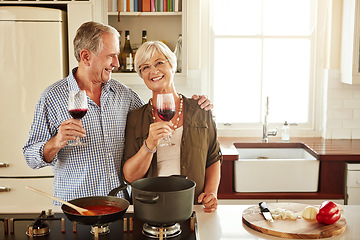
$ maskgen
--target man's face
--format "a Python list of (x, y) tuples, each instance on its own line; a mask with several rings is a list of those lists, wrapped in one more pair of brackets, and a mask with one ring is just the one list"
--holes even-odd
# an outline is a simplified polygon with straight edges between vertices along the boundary
[(104, 33), (102, 37), (102, 45), (98, 55), (91, 53), (90, 69), (92, 78), (91, 81), (94, 82), (99, 82), (104, 83), (111, 79), (111, 74), (114, 68), (118, 68), (119, 66), (118, 56), (120, 52), (119, 43), (119, 39), (115, 35), (108, 33)]

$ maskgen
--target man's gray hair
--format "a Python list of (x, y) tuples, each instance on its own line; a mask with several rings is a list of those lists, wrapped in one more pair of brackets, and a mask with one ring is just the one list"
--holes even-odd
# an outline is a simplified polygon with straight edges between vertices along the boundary
[(114, 35), (119, 38), (120, 36), (119, 32), (111, 26), (96, 22), (90, 21), (91, 22), (86, 22), (81, 25), (78, 29), (75, 37), (73, 41), (74, 49), (74, 54), (77, 61), (80, 62), (80, 54), (81, 50), (86, 49), (92, 52), (97, 55), (98, 55), (102, 47), (102, 35), (105, 33), (109, 33)]

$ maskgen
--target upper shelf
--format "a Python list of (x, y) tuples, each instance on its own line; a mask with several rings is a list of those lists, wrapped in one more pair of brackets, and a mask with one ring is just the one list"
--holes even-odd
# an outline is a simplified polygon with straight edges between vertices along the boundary
[(108, 16), (119, 16), (117, 15), (124, 16), (181, 16), (182, 14), (182, 12), (108, 12)]

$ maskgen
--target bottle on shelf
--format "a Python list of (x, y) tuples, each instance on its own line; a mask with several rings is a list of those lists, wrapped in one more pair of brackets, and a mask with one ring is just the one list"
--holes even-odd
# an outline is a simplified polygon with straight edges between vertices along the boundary
[(125, 42), (124, 47), (121, 52), (121, 71), (124, 72), (133, 72), (134, 68), (133, 64), (133, 53), (130, 42), (130, 35), (129, 30), (126, 30), (125, 33)]
[(290, 137), (289, 128), (289, 126), (286, 120), (282, 128), (282, 132), (281, 139), (283, 141), (289, 141)]
[(182, 70), (182, 36), (180, 33), (178, 39), (174, 52), (177, 58), (177, 67), (176, 72), (181, 72)]
[(142, 44), (146, 42), (147, 40), (147, 32), (148, 31), (144, 30), (142, 32)]

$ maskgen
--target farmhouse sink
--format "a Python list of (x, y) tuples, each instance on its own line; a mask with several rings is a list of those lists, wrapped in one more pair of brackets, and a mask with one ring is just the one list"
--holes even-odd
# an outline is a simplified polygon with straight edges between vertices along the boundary
[(234, 171), (234, 183), (236, 192), (317, 192), (318, 188), (319, 170), (319, 162), (315, 153), (308, 149), (305, 144), (297, 143), (234, 143), (239, 155), (239, 160), (235, 162)]

